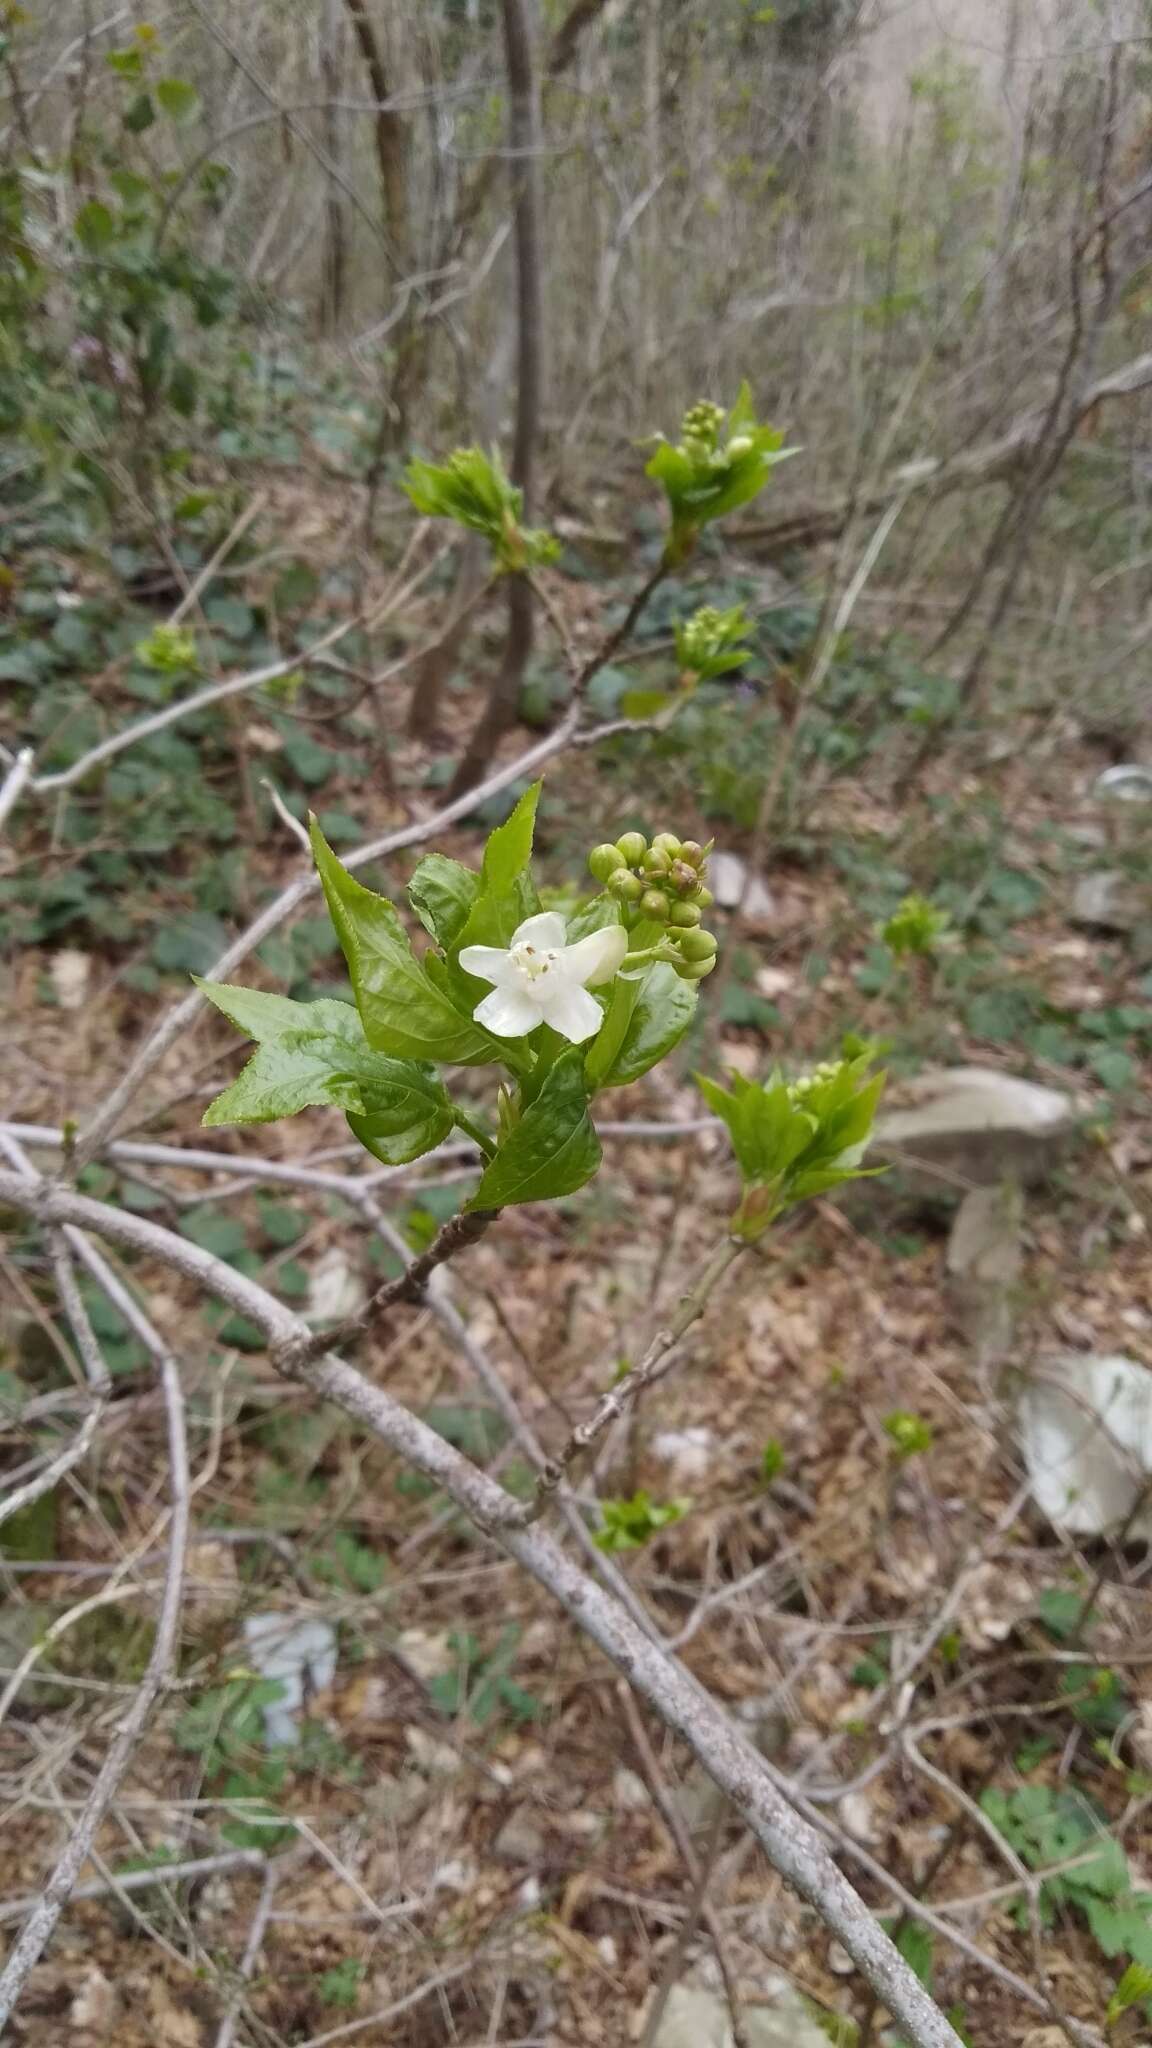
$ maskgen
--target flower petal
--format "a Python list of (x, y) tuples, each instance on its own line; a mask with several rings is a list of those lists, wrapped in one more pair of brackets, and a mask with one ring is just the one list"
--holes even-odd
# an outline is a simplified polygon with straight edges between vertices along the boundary
[(582, 987), (570, 984), (554, 989), (543, 1009), (543, 1020), (554, 1030), (573, 1044), (579, 1044), (594, 1036), (603, 1022), (603, 1011), (595, 999)]
[(481, 945), (464, 947), (459, 955), (459, 963), (465, 971), (498, 987), (506, 985), (517, 986), (521, 977), (507, 949)]
[(542, 1009), (525, 994), (502, 988), (495, 988), (477, 1006), (473, 1012), (473, 1019), (494, 1035), (508, 1038), (524, 1036), (537, 1028), (542, 1021)]
[(560, 949), (565, 945), (566, 927), (564, 918), (556, 911), (538, 913), (522, 922), (513, 934), (511, 942), (513, 946), (523, 943), (529, 944), (540, 950)]
[(628, 936), (623, 926), (617, 923), (595, 931), (565, 949), (563, 960), (565, 975), (587, 987), (599, 985), (613, 978), (628, 949)]

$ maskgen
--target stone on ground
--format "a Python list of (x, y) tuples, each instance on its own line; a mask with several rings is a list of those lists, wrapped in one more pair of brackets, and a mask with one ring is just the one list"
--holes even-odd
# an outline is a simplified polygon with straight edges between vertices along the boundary
[[(1042, 1363), (1019, 1399), (1019, 1418), (1023, 1453), (1034, 1499), (1054, 1526), (1070, 1535), (1105, 1536), (1125, 1527), (1152, 1473), (1152, 1370), (1120, 1355), (1065, 1353)], [(1152, 1534), (1152, 1499), (1141, 1510), (1129, 1533), (1145, 1538)]]
[(892, 1161), (922, 1191), (943, 1194), (1015, 1180), (1021, 1183), (1042, 1180), (1060, 1159), (1077, 1123), (1076, 1111), (1071, 1099), (1059, 1092), (994, 1069), (966, 1066), (927, 1071), (901, 1084), (877, 1121), (869, 1156), (870, 1162)]

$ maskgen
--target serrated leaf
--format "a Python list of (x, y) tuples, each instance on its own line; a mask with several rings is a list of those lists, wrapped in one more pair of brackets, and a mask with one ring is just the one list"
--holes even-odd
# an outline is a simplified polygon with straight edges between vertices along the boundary
[[(586, 1057), (586, 1070), (591, 1088), (626, 1086), (647, 1072), (681, 1040), (692, 1023), (698, 999), (697, 988), (681, 979), (670, 965), (658, 961), (639, 984), (618, 980), (613, 986), (605, 1022)], [(629, 1006), (627, 1016), (620, 1020), (615, 1016), (617, 1005)]]
[(202, 990), (240, 1029), (258, 1038), (260, 1047), (235, 1081), (207, 1108), (202, 1121), (208, 1128), (228, 1123), (269, 1121), (317, 1105), (344, 1109), (355, 1137), (378, 1158), (390, 1165), (404, 1164), (441, 1142), (453, 1125), (452, 1105), (434, 1069), (423, 1062), (390, 1058), (368, 1045), (359, 1015), (352, 1006), (328, 998), (306, 1004), (225, 985), (201, 984)]
[(416, 959), (393, 904), (360, 884), (338, 860), (313, 819), (312, 846), (329, 911), (343, 950), (365, 1033), (374, 1049), (403, 1058), (428, 1058), (449, 1064), (476, 1064), (504, 1057), (505, 1049), (474, 1024), (447, 991), (433, 983), (423, 963)]
[(424, 927), (445, 951), (452, 949), (459, 939), (481, 888), (481, 877), (459, 862), (436, 853), (423, 857), (408, 883), (409, 898)]
[(584, 1185), (595, 1173), (602, 1157), (600, 1141), (590, 1119), (582, 1050), (576, 1046), (556, 1060), (540, 1090), (489, 1163), (467, 1209), (484, 1210), (567, 1195)]

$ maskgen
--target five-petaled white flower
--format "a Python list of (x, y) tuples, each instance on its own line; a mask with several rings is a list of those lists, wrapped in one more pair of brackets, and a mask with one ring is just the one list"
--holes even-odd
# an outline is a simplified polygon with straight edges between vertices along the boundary
[(493, 984), (492, 992), (481, 1000), (473, 1012), (474, 1019), (497, 1037), (522, 1037), (544, 1023), (576, 1045), (596, 1034), (604, 1018), (600, 1004), (586, 991), (613, 978), (628, 950), (628, 936), (620, 923), (604, 927), (568, 946), (565, 921), (557, 912), (542, 912), (524, 921), (514, 932), (508, 949), (478, 945), (463, 948), (458, 958), (465, 971)]

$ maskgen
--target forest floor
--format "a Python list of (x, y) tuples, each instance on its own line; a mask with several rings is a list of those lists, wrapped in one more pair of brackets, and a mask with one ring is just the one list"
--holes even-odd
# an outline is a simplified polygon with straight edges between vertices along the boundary
[[(613, 1558), (648, 1613), (789, 1779), (855, 1788), (824, 1806), (845, 1868), (879, 1911), (898, 1912), (877, 1865), (959, 1931), (968, 1953), (912, 1920), (900, 1940), (977, 2048), (1059, 2048), (1061, 2027), (973, 1957), (971, 1945), (1097, 2027), (1132, 1950), (1072, 1876), (1027, 1889), (1021, 1866), (1081, 1865), (1109, 1842), (1130, 1860), (1112, 1906), (1139, 1914), (1152, 1778), (1152, 1598), (1143, 1545), (1075, 1547), (1029, 1503), (1012, 1415), (1014, 1372), (1054, 1349), (1120, 1353), (1151, 1367), (1152, 989), (1143, 938), (1087, 930), (1068, 915), (1076, 875), (1108, 818), (1090, 791), (1107, 755), (1074, 730), (1057, 747), (970, 767), (962, 751), (937, 759), (902, 809), (873, 769), (830, 783), (796, 833), (774, 842), (764, 875), (775, 907), (738, 939), (736, 969), (692, 1061), (753, 1071), (827, 1057), (849, 1027), (891, 1040), (896, 1079), (926, 1062), (988, 1064), (1064, 1087), (1083, 1115), (1075, 1152), (1026, 1198), (1011, 1345), (981, 1373), (944, 1284), (952, 1199), (924, 1202), (887, 1184), (802, 1212), (732, 1275), (671, 1376), (606, 1445), (594, 1475), (599, 1494), (683, 1501), (683, 1516), (641, 1550)], [(25, 2048), (196, 2048), (351, 2041), (408, 2048), (575, 2048), (640, 2041), (662, 1973), (718, 1990), (716, 1939), (700, 1928), (687, 1837), (740, 1998), (751, 2012), (792, 1984), (832, 2040), (858, 2048), (884, 2036), (855, 1978), (671, 1742), (622, 1698), (614, 1675), (525, 1578), (389, 1457), (292, 1388), (167, 1274), (151, 1294), (153, 1314), (181, 1357), (192, 1421), (196, 1524), (180, 1672), (100, 1839), (101, 1897), (73, 1904), (12, 2025)], [(724, 1150), (711, 1130), (660, 1140), (611, 1136), (596, 1184), (556, 1206), (512, 1211), (453, 1268), (459, 1305), (533, 1435), (553, 1446), (643, 1342), (723, 1229), (734, 1186)], [(124, 940), (68, 932), (12, 950), (0, 1005), (12, 1117), (52, 1123), (96, 1105), (178, 979), (128, 973), (185, 903), (160, 862), (148, 897), (135, 878)], [(0, 1726), (5, 1903), (36, 1891), (90, 1782), (146, 1650), (154, 1587), (80, 1622), (44, 1681), (22, 1692)], [(142, 1361), (113, 1329), (119, 1377), (99, 1460), (6, 1555), (5, 1644), (24, 1643), (150, 1541), (162, 1503), (162, 1411)], [(165, 1169), (131, 1181), (100, 1166), (87, 1184), (184, 1229), (288, 1292), (363, 1287), (379, 1262), (332, 1203)], [(626, 750), (609, 765), (572, 755), (550, 772), (542, 818), (545, 879), (579, 887), (580, 847), (636, 819), (748, 850), (748, 823), (665, 811), (691, 767), (654, 772)], [(357, 1362), (483, 1462), (507, 1458), (507, 1425), (427, 1310), (404, 1310), (359, 1348)], [(925, 982), (884, 973), (860, 875), (892, 869), (931, 889), (957, 806), (968, 803), (975, 851), (953, 859), (957, 899), (978, 889), (953, 951)], [(289, 1751), (268, 1750), (245, 1616), (269, 1611), (335, 1625), (338, 1658)], [(236, 1067), (237, 1043), (208, 1019), (154, 1078), (133, 1135), (195, 1144), (201, 1105)], [(39, 1261), (19, 1234), (5, 1264), (4, 1365), (26, 1391), (54, 1383)], [(329, 775), (321, 799), (375, 833), (435, 805), (407, 742), (392, 754), (402, 799)], [(214, 1132), (214, 1145), (294, 1163), (322, 1163), (348, 1135), (335, 1112), (317, 1111), (257, 1134)], [(460, 1200), (461, 1170), (433, 1162), (409, 1171), (390, 1212), (416, 1243)], [(619, 1119), (693, 1120), (702, 1107), (684, 1060), (613, 1099)], [(240, 1862), (197, 1879), (117, 1892), (115, 1877), (160, 1859), (240, 1855), (270, 1846), (276, 1885)], [(250, 899), (297, 870), (290, 834), (265, 821), (243, 882)], [(484, 835), (475, 823), (449, 834), (443, 849), (475, 862)], [(917, 1417), (919, 1449), (901, 1456), (885, 1421)], [(980, 1800), (1001, 1793), (1017, 1832), (1005, 1844)], [(267, 1928), (247, 1983), (236, 1976), (256, 1916)], [(474, 690), (450, 696), (453, 731), (471, 722)], [(258, 761), (263, 713), (251, 713), (244, 747)], [(1109, 2038), (1147, 2039), (1131, 2012)], [(20, 858), (50, 858), (33, 834)]]

